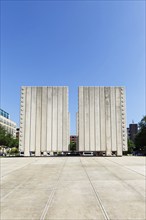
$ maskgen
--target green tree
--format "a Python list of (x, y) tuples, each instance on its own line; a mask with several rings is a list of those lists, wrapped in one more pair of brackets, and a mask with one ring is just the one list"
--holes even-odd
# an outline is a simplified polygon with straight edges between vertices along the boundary
[(146, 150), (146, 116), (144, 116), (141, 121), (140, 121), (138, 125), (139, 129), (139, 130), (135, 138), (135, 150), (141, 151)]
[(76, 152), (76, 143), (74, 142), (70, 142), (70, 151), (74, 152), (75, 150)]
[(18, 149), (19, 145), (19, 141), (16, 137), (16, 139), (13, 138), (12, 145), (12, 147), (14, 147)]
[(6, 146), (7, 144), (7, 134), (5, 129), (0, 125), (0, 145), (2, 146)]
[(145, 115), (139, 123), (138, 122), (139, 130), (146, 128), (146, 117)]
[(18, 148), (19, 144), (19, 143), (18, 139), (15, 138), (11, 135), (13, 134), (8, 133), (0, 124), (0, 146), (4, 146), (12, 148), (13, 147), (14, 147)]
[(128, 149), (127, 153), (130, 154), (132, 154), (135, 148), (135, 145), (133, 141), (129, 139), (128, 140)]

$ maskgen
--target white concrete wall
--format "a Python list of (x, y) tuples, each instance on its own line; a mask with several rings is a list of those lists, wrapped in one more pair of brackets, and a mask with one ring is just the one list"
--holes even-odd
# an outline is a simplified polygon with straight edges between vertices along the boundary
[(107, 156), (110, 156), (112, 153), (112, 151), (116, 151), (118, 156), (121, 156), (123, 151), (127, 151), (126, 122), (126, 118), (125, 95), (125, 89), (122, 87), (79, 87), (79, 121), (78, 125), (79, 125), (78, 129), (79, 137), (79, 151), (105, 151)]
[(80, 151), (84, 151), (85, 149), (85, 115), (84, 104), (85, 100), (84, 102), (85, 97), (83, 93), (83, 87), (79, 87), (78, 90), (79, 96), (78, 105), (79, 111), (78, 115), (79, 119), (78, 127), (79, 137), (79, 149)]
[(78, 112), (76, 112), (76, 134), (78, 137), (78, 122), (79, 124), (78, 117)]
[(70, 143), (70, 113), (68, 113), (68, 133), (69, 131), (68, 136), (68, 147)]
[(34, 151), (36, 156), (40, 156), (41, 152), (45, 152), (68, 151), (69, 139), (70, 134), (69, 129), (70, 125), (69, 124), (68, 101), (68, 87), (22, 87), (21, 92), (21, 102), (20, 125), (20, 142), (19, 146), (21, 151), (25, 151), (24, 152), (25, 157), (30, 155), (30, 151)]

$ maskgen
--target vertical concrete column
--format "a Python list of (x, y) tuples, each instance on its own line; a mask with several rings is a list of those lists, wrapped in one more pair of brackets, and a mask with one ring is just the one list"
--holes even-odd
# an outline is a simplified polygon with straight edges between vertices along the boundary
[(50, 150), (55, 151), (57, 149), (58, 152), (57, 145), (57, 138), (58, 134), (57, 125), (58, 118), (57, 111), (58, 110), (57, 107), (57, 100), (58, 102), (57, 97), (57, 87), (53, 87), (53, 113), (52, 111), (53, 115), (53, 121), (52, 136), (52, 149)]
[(99, 87), (95, 87), (94, 90), (95, 88), (95, 143), (96, 151), (100, 151), (100, 145), (101, 147), (100, 138), (101, 134), (100, 127), (100, 109), (99, 94)]
[(104, 93), (104, 87), (100, 87), (100, 130), (101, 138), (100, 136), (101, 143), (100, 141), (101, 145), (101, 151), (106, 151), (106, 142), (105, 127), (105, 101), (104, 96), (105, 98)]
[(67, 151), (68, 149), (68, 91), (67, 87), (63, 87), (63, 145), (64, 151)]
[(89, 133), (90, 133), (89, 137), (90, 135), (89, 140), (90, 146), (89, 150), (91, 151), (95, 151), (96, 147), (95, 149), (95, 116), (94, 112), (95, 114), (94, 109), (95, 111), (94, 106), (95, 102), (94, 91), (94, 87), (90, 87), (89, 92), (89, 104), (90, 102), (89, 107)]
[(26, 156), (30, 156), (30, 118), (31, 102), (31, 87), (27, 87), (26, 90), (26, 98), (25, 102), (26, 100), (25, 114), (26, 118), (25, 116), (25, 142), (24, 140), (25, 151), (24, 155)]
[(111, 87), (110, 91), (111, 89), (111, 133), (112, 147), (112, 151), (117, 151), (117, 143), (116, 145), (117, 141), (117, 137), (116, 126), (116, 111), (115, 96), (115, 87)]
[(46, 121), (47, 117), (47, 100), (48, 102), (47, 97), (47, 87), (42, 87), (42, 104), (41, 119), (42, 119), (41, 122), (41, 150), (42, 152), (46, 152), (47, 150), (46, 142), (47, 136), (46, 129), (47, 131), (47, 119)]
[(76, 133), (77, 137), (76, 150), (79, 151), (79, 114), (77, 111), (76, 116)]
[(19, 150), (23, 152), (24, 152), (24, 149), (25, 145), (24, 147), (25, 132), (24, 133), (25, 129), (25, 103), (26, 89), (27, 88), (23, 87), (21, 89), (21, 100), (20, 115), (20, 130), (19, 145)]
[(36, 105), (36, 87), (31, 87), (31, 112), (30, 127), (30, 147), (31, 151), (35, 152), (36, 140), (36, 108), (37, 110)]
[(76, 112), (76, 134), (78, 137), (79, 133), (79, 127), (78, 122), (79, 124), (78, 112)]
[(106, 155), (109, 156), (111, 155), (111, 115), (110, 106), (111, 102), (110, 97), (110, 89), (109, 87), (105, 87), (105, 111), (106, 127)]
[(65, 134), (66, 130), (65, 132), (65, 126), (64, 122), (65, 114), (64, 109), (65, 103), (65, 99), (64, 92), (65, 94), (64, 88), (63, 86), (62, 91), (62, 146), (64, 149), (65, 143)]
[(85, 146), (84, 139), (84, 119), (83, 104), (83, 87), (79, 87), (78, 93), (79, 91), (79, 147), (80, 151), (84, 151), (84, 144)]
[(47, 152), (50, 152), (52, 145), (52, 137), (53, 139), (52, 135), (53, 121), (52, 108), (53, 110), (53, 93), (52, 95), (53, 88), (51, 87), (47, 87), (47, 91), (48, 89), (47, 94), (48, 92), (47, 99), (47, 127), (46, 132), (47, 138), (46, 143), (47, 141)]
[(41, 115), (42, 107), (41, 109), (42, 105), (42, 98), (41, 100), (42, 94), (42, 87), (38, 87), (37, 90), (37, 99), (36, 108), (37, 106), (36, 113), (36, 145), (35, 156), (40, 156), (41, 146)]
[(69, 150), (70, 138), (70, 113), (68, 111), (68, 135), (67, 133), (68, 137), (68, 143), (67, 144)]
[(69, 149), (70, 137), (70, 114), (68, 108), (68, 102), (69, 96), (68, 91), (68, 87), (66, 87), (66, 98), (67, 96), (66, 101), (66, 112), (67, 122), (67, 126), (66, 139), (67, 139), (66, 146), (66, 151), (70, 150)]
[(83, 105), (84, 103), (83, 109), (84, 121), (83, 121), (84, 137), (84, 150), (89, 151), (90, 149), (90, 132), (89, 128), (90, 130), (89, 123), (90, 117), (89, 113), (90, 107), (89, 96), (89, 92), (88, 87), (83, 87)]
[(117, 87), (115, 88), (116, 90), (116, 117), (117, 133), (117, 156), (122, 156), (122, 131), (121, 116), (121, 88)]
[(125, 97), (126, 97), (125, 93), (125, 89), (123, 86), (121, 89), (121, 105), (122, 119), (121, 118), (122, 122), (122, 137), (123, 135), (122, 141), (123, 147), (123, 151), (127, 151), (128, 150), (127, 147), (127, 136), (126, 121), (126, 104)]
[(63, 150), (62, 139), (62, 133), (63, 123), (62, 125), (63, 120), (62, 116), (63, 110), (62, 97), (63, 93), (62, 91), (62, 87), (58, 87), (58, 129), (57, 127), (58, 131), (58, 151), (62, 151)]

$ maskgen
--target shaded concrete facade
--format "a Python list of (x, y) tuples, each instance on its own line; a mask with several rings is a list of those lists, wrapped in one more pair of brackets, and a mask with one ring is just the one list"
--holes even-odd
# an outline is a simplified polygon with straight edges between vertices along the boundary
[(24, 152), (24, 156), (30, 156), (31, 152), (33, 152), (35, 156), (40, 156), (47, 153), (54, 152), (68, 151), (69, 139), (69, 123), (68, 100), (68, 87), (31, 87), (23, 86), (21, 89), (21, 102), (20, 125), (20, 140), (19, 147), (21, 152)]
[(118, 156), (122, 156), (122, 152), (127, 150), (127, 135), (126, 126), (125, 93), (125, 87), (79, 87), (78, 99), (78, 108), (79, 108), (77, 116), (78, 120), (77, 132), (79, 137), (79, 151), (93, 151), (101, 153), (105, 153), (105, 155), (110, 156), (114, 154)]

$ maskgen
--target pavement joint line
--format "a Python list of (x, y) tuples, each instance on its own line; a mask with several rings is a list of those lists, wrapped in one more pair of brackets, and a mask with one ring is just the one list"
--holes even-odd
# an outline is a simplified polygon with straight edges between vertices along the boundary
[(61, 174), (64, 168), (67, 161), (67, 158), (66, 158), (62, 167), (59, 173), (58, 179), (54, 188), (51, 193), (51, 195), (50, 195), (48, 200), (47, 201), (43, 211), (41, 215), (40, 220), (44, 220), (48, 211), (54, 196), (59, 184), (60, 180)]
[[(11, 191), (1, 198), (1, 202), (2, 201), (8, 197), (8, 196), (22, 185), (24, 184), (24, 182), (22, 183), (21, 183), (12, 189)], [(26, 179), (28, 180), (25, 180), (25, 183), (32, 178), (30, 177), (28, 178)], [(2, 189), (2, 188), (1, 187), (1, 189)], [(5, 188), (4, 187), (4, 189), (5, 189)]]
[[(117, 178), (118, 178), (119, 181), (124, 182), (122, 183), (126, 185), (136, 192), (143, 198), (143, 195), (139, 193), (136, 189), (129, 184), (128, 183), (117, 176), (116, 175), (116, 174), (111, 171), (109, 172), (113, 173), (113, 175)], [(100, 162), (94, 159), (93, 159), (96, 163), (100, 163), (101, 164)], [(104, 165), (102, 166), (106, 168), (105, 169), (109, 171), (108, 167), (107, 169)], [(144, 196), (144, 198), (145, 198), (145, 197)]]
[(110, 219), (105, 209), (99, 196), (95, 189), (93, 184), (92, 183), (88, 174), (85, 167), (82, 162), (81, 158), (80, 157), (80, 161), (84, 171), (85, 172), (92, 187), (93, 191), (94, 192), (96, 196), (95, 195), (97, 202), (98, 200), (99, 206), (102, 212), (105, 219), (106, 220), (110, 220)]
[[(12, 193), (21, 186), (25, 183), (29, 181), (32, 177), (27, 178), (25, 181), (24, 181), (15, 187), (8, 193), (4, 196), (2, 198), (1, 196), (1, 200), (0, 198), (1, 202), (5, 199)], [(47, 189), (46, 187), (46, 190), (51, 190), (49, 191), (54, 190), (53, 188), (51, 189)], [(1, 187), (0, 188), (0, 192), (2, 189), (6, 189)], [(26, 166), (30, 164), (30, 163), (26, 165), (24, 166)], [(4, 177), (8, 175), (8, 174), (4, 176), (2, 177)], [(16, 168), (14, 171), (17, 170)], [(20, 169), (22, 168), (21, 166)], [(27, 189), (26, 187), (25, 189)], [(33, 162), (32, 161), (32, 163), (33, 163)], [(13, 171), (12, 170), (12, 172), (13, 172)], [(11, 173), (11, 172), (10, 171), (10, 173)], [(9, 189), (9, 188), (8, 187), (8, 189)], [(55, 190), (56, 190), (57, 189), (55, 189)]]
[[(13, 192), (20, 187), (23, 183), (20, 184), (13, 189), (7, 194), (3, 197), (1, 198), (0, 199), (1, 202), (5, 199)], [(20, 167), (10, 172), (5, 175), (0, 177), (0, 185), (1, 185), (2, 178), (6, 177), (7, 176), (11, 173), (24, 167), (34, 162), (35, 161), (31, 162), (27, 164), (22, 167)], [(2, 189), (0, 186), (0, 192), (0, 194)], [(26, 180), (27, 182), (30, 178), (30, 177)]]
[[(18, 189), (21, 184), (18, 185), (14, 188), (8, 193), (4, 196), (1, 198), (1, 202), (5, 199), (13, 192), (17, 189)], [(2, 188), (1, 189), (2, 191)]]
[[(24, 166), (17, 168), (14, 170), (10, 172), (3, 176), (0, 176), (1, 179), (16, 171), (17, 170), (18, 170), (25, 167), (26, 166), (31, 165), (29, 164), (35, 163), (33, 162), (35, 161), (31, 162), (27, 164), (24, 165)], [(37, 161), (39, 159), (34, 160)]]
[(142, 174), (137, 172), (137, 171), (131, 169), (126, 167), (126, 166), (116, 162), (108, 159), (106, 158), (104, 158), (104, 159), (116, 164), (120, 166), (121, 168), (129, 170), (136, 173), (145, 177), (146, 176)]

